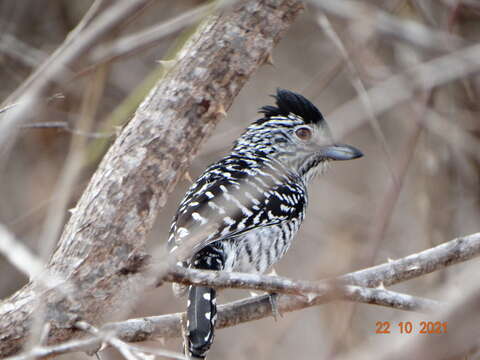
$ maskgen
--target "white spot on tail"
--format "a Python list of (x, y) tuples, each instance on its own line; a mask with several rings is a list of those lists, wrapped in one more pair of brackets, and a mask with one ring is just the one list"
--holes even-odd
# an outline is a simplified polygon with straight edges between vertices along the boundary
[(211, 299), (211, 294), (209, 293), (204, 293), (203, 296), (204, 299), (208, 301), (212, 300)]
[(206, 319), (210, 320), (211, 318), (211, 314), (212, 313), (209, 312), (205, 313), (205, 315)]

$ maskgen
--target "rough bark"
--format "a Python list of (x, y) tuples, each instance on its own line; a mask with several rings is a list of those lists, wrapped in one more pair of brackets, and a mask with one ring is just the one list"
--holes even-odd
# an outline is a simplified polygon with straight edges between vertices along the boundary
[(213, 16), (200, 27), (182, 51), (176, 64), (152, 90), (105, 156), (73, 212), (43, 277), (47, 282), (33, 281), (4, 302), (0, 308), (0, 357), (18, 352), (26, 340), (37, 300), (45, 305), (45, 320), (51, 327), (47, 343), (57, 343), (73, 337), (72, 323), (82, 318), (93, 324), (100, 324), (110, 318), (142, 279), (140, 270), (144, 262), (144, 242), (160, 207), (165, 204), (167, 196), (190, 163), (200, 146), (221, 118), (224, 109), (229, 108), (235, 96), (251, 75), (267, 58), (275, 44), (293, 21), (303, 7), (298, 0), (253, 0), (238, 2), (233, 9), (219, 16)]

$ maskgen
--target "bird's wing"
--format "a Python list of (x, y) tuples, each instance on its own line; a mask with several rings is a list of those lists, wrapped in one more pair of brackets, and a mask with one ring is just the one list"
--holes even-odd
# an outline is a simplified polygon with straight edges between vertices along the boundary
[(295, 181), (288, 181), (288, 176), (277, 168), (261, 167), (251, 168), (235, 159), (235, 161), (213, 165), (193, 184), (180, 205), (172, 225), (169, 240), (169, 249), (175, 249), (179, 246), (186, 246), (192, 250), (190, 254), (194, 253), (209, 244), (223, 239), (232, 238), (256, 228), (268, 226), (286, 221), (299, 216), (303, 211), (307, 203), (302, 184)]

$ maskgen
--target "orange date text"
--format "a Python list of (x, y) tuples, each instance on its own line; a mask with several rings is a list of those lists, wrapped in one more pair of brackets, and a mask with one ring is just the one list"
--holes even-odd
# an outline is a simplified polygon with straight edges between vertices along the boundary
[(389, 334), (393, 333), (406, 334), (446, 334), (448, 322), (434, 321), (421, 321), (417, 322), (407, 321), (396, 322), (386, 321), (377, 321), (375, 327), (376, 325), (375, 334)]

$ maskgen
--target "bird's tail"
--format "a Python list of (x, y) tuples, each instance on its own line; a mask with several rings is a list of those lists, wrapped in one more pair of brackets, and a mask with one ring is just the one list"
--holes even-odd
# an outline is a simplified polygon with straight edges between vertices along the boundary
[[(217, 316), (216, 295), (215, 289), (201, 286), (190, 286), (188, 294), (187, 317), (187, 338), (186, 351), (188, 351), (188, 356), (192, 359), (204, 359), (214, 339), (214, 329)], [(197, 269), (212, 270), (222, 270), (224, 266), (224, 257), (223, 252), (219, 249), (210, 246), (203, 249), (193, 257), (192, 267)]]
[(204, 359), (214, 339), (214, 329), (216, 317), (216, 293), (215, 289), (204, 287), (190, 286), (189, 290), (187, 314), (187, 326), (188, 350), (191, 359)]

